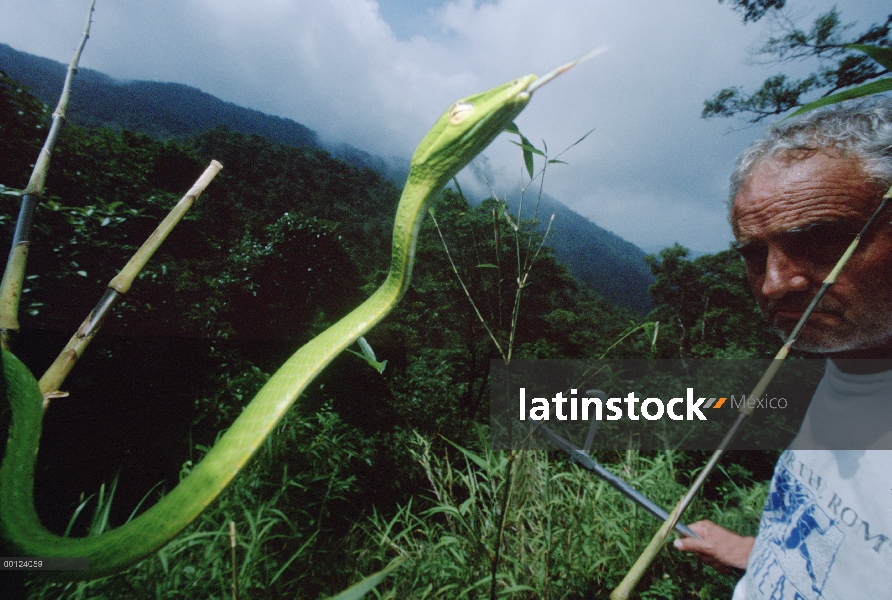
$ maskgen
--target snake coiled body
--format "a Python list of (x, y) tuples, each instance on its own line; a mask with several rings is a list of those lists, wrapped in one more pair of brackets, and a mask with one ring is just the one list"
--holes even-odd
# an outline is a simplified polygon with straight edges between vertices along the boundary
[(423, 138), (412, 157), (410, 173), (400, 199), (395, 220), (390, 271), (383, 285), (364, 303), (297, 351), (268, 381), (224, 435), (184, 480), (143, 514), (119, 527), (95, 537), (61, 538), (43, 528), (33, 503), (34, 471), (43, 418), (42, 397), (34, 377), (20, 361), (8, 351), (2, 352), (6, 396), (11, 405), (12, 417), (5, 457), (0, 472), (0, 532), (8, 555), (50, 557), (88, 557), (90, 570), (63, 572), (65, 578), (92, 579), (120, 571), (154, 553), (190, 524), (225, 488), (241, 470), (309, 383), (340, 353), (386, 316), (404, 295), (410, 279), (417, 236), (425, 212), (442, 187), (497, 136), (520, 112), (530, 100), (529, 86), (538, 78), (532, 74), (454, 103)]

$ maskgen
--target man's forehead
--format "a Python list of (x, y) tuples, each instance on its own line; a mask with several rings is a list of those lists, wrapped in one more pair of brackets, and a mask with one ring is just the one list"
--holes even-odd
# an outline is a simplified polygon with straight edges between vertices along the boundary
[(789, 154), (783, 156), (766, 158), (757, 163), (740, 189), (732, 207), (731, 220), (734, 233), (738, 239), (762, 237), (807, 226), (815, 223), (833, 221), (862, 221), (869, 217), (879, 201), (882, 190), (868, 174), (857, 159), (836, 154), (837, 153), (812, 153), (799, 160)]

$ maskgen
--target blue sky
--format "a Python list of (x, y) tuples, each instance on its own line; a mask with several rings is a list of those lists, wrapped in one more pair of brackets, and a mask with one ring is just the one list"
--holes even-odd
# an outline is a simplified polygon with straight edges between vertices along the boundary
[(442, 0), (418, 0), (414, 1), (400, 0), (378, 0), (380, 16), (386, 21), (397, 38), (403, 40), (409, 40), (414, 35), (428, 36), (435, 35), (437, 31), (435, 12), (446, 3)]
[[(550, 171), (545, 190), (600, 225), (645, 248), (679, 243), (701, 251), (723, 250), (731, 238), (723, 207), (734, 158), (763, 127), (745, 128), (740, 120), (700, 120), (703, 100), (725, 86), (737, 85), (751, 89), (780, 68), (753, 64), (748, 53), (772, 31), (767, 20), (744, 26), (736, 13), (716, 0), (498, 0), (483, 2), (471, 0), (199, 0), (98, 0), (91, 34), (81, 64), (121, 79), (146, 79), (189, 84), (229, 101), (300, 121), (330, 141), (344, 141), (378, 155), (407, 157), (434, 120), (452, 101), (527, 73), (541, 73), (603, 44), (611, 48), (543, 88), (516, 122), (531, 140), (558, 151), (594, 128), (593, 134), (563, 157), (568, 163)], [(85, 0), (4, 0), (0, 13), (0, 43), (67, 63), (79, 39), (89, 3)], [(522, 170), (518, 149), (503, 135), (477, 164), (500, 189), (518, 189)], [(836, 3), (844, 19), (864, 25), (886, 19), (887, 0), (841, 0)], [(806, 23), (833, 2), (788, 0), (790, 14)], [(468, 168), (461, 178), (475, 194), (486, 194), (478, 173)]]

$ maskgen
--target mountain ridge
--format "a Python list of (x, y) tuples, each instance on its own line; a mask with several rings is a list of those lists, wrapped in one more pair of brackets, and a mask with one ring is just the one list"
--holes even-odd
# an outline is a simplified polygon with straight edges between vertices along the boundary
[[(408, 161), (373, 155), (348, 144), (324, 145), (314, 130), (290, 119), (239, 106), (185, 84), (134, 80), (120, 81), (93, 69), (80, 69), (72, 84), (69, 119), (74, 124), (90, 128), (103, 126), (118, 130), (136, 131), (161, 139), (182, 139), (222, 125), (239, 133), (259, 135), (279, 144), (324, 150), (353, 167), (373, 169), (401, 186), (408, 172)], [(648, 289), (654, 279), (644, 258), (646, 253), (630, 242), (602, 228), (554, 198), (543, 197), (540, 214), (557, 214), (556, 226), (549, 242), (557, 257), (580, 282), (600, 293), (606, 298), (640, 315), (653, 308)], [(29, 87), (36, 97), (49, 106), (55, 106), (67, 66), (54, 60), (18, 51), (0, 42), (0, 70)]]

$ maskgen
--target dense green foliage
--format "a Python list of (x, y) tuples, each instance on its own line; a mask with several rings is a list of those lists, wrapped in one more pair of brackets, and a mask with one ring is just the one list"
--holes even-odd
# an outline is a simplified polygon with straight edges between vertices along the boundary
[[(64, 586), (31, 580), (34, 597), (227, 597), (229, 590), (228, 522), (237, 523), (239, 586), (250, 597), (315, 597), (337, 591), (402, 554), (411, 561), (379, 588), (386, 597), (484, 597), (491, 590), (518, 597), (593, 597), (614, 586), (654, 525), (601, 483), (542, 454), (488, 453), (477, 425), (488, 420), (487, 365), (510, 349), (516, 358), (597, 358), (640, 323), (633, 316), (579, 285), (557, 261), (529, 222), (515, 223), (501, 203), (487, 201), (472, 209), (459, 194), (447, 190), (420, 234), (413, 285), (396, 311), (366, 337), (387, 367), (381, 375), (356, 356), (344, 354), (322, 375), (230, 489), (181, 538), (128, 572), (96, 583)], [(118, 477), (113, 503), (105, 496), (92, 526), (86, 521), (89, 505), (70, 528), (75, 535), (123, 522), (139, 504), (172, 487), (226, 427), (285, 356), (354, 306), (381, 282), (388, 266), (390, 232), (398, 191), (377, 173), (348, 166), (320, 150), (278, 145), (260, 137), (215, 128), (185, 141), (162, 141), (127, 131), (70, 127), (63, 132), (33, 234), (20, 334), (12, 348), (39, 374), (100, 296), (105, 285), (212, 157), (225, 168), (156, 255), (64, 386), (72, 397), (53, 401), (47, 416), (37, 483), (38, 508), (49, 527), (61, 533), (89, 491)], [(727, 252), (690, 261), (675, 247), (653, 259), (655, 317), (664, 323), (654, 353), (649, 336), (638, 330), (610, 350), (613, 357), (704, 356), (719, 350), (741, 356), (765, 352), (739, 263)], [(23, 187), (42, 134), (46, 110), (7, 78), (0, 81), (0, 124), (11, 167), (0, 183), (14, 190)], [(700, 459), (679, 454), (641, 458), (633, 453), (612, 462), (661, 504), (670, 505)], [(731, 580), (668, 554), (650, 583), (649, 597), (725, 595)], [(695, 510), (730, 525), (753, 528), (762, 489), (741, 469), (708, 492), (716, 505)], [(0, 219), (8, 243), (17, 208), (13, 196), (4, 196)]]
[(677, 244), (647, 258), (656, 279), (650, 290), (657, 307), (649, 317), (660, 322), (661, 327), (656, 354), (662, 358), (708, 358), (721, 356), (726, 358), (769, 357), (775, 354), (780, 340), (761, 319), (747, 284), (744, 264), (737, 253), (731, 250), (689, 259), (687, 250)]

